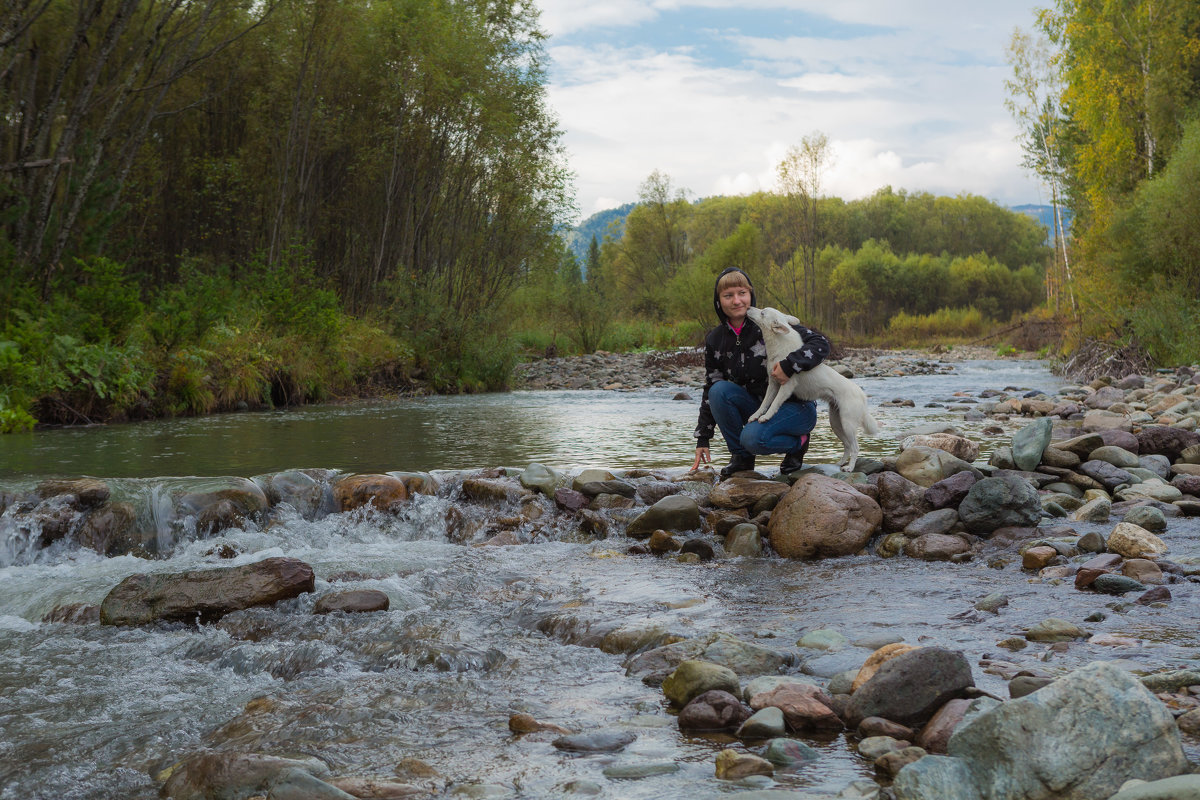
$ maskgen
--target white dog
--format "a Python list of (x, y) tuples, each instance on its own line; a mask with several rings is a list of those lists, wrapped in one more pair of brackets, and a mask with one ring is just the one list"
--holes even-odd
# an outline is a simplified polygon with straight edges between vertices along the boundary
[(770, 375), (775, 365), (803, 345), (802, 336), (790, 325), (799, 324), (799, 320), (776, 309), (750, 307), (746, 315), (762, 329), (767, 354), (768, 386), (763, 402), (748, 421), (768, 421), (791, 395), (806, 400), (825, 400), (829, 405), (829, 419), (831, 428), (844, 445), (843, 458), (840, 464), (848, 473), (854, 470), (859, 450), (857, 431), (860, 427), (872, 436), (878, 433), (878, 425), (869, 412), (865, 393), (861, 388), (823, 362), (812, 369), (795, 373), (782, 386)]

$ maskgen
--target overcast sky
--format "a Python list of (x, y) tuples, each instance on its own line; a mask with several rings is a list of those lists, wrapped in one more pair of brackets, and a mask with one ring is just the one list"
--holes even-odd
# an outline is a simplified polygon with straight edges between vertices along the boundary
[(1043, 201), (1038, 184), (1021, 166), (1015, 126), (1005, 107), (1006, 47), (1015, 26), (1032, 29), (1036, 5), (1017, 0), (696, 0), (537, 0), (551, 60), (548, 99), (562, 126), (581, 217), (637, 199), (638, 186), (657, 168), (696, 198), (775, 189), (775, 169), (788, 147), (817, 130), (828, 136), (834, 159), (825, 176), (823, 194), (854, 200), (885, 186), (943, 194), (975, 193), (1007, 205)]

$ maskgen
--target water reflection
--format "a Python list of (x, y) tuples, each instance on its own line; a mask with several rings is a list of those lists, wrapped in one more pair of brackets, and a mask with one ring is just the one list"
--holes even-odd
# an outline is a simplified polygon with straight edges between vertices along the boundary
[[(523, 465), (535, 460), (561, 469), (595, 465), (621, 469), (690, 465), (699, 391), (695, 386), (627, 392), (597, 391), (528, 391), (465, 396), (398, 399), (84, 428), (48, 430), (0, 437), (0, 478), (91, 475), (110, 478), (180, 475), (254, 475), (294, 468), (321, 467), (361, 472), (471, 468), (498, 465)], [(954, 391), (1013, 387), (1051, 391), (1060, 384), (1042, 362), (977, 361), (959, 364), (954, 374), (860, 380), (885, 431), (879, 440), (863, 442), (865, 455), (893, 451), (895, 435), (915, 423), (951, 422), (975, 435), (982, 426), (964, 425), (962, 411), (923, 408), (929, 402), (947, 402)], [(840, 458), (841, 444), (830, 434), (823, 410), (808, 460), (831, 463)], [(916, 408), (878, 408), (878, 403), (898, 396), (913, 400)], [(714, 459), (725, 458), (719, 441), (714, 442)], [(690, 401), (672, 399), (682, 389), (691, 395)]]

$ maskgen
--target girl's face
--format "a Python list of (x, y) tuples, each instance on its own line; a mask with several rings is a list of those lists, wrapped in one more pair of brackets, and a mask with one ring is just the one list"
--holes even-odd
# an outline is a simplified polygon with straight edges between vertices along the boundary
[(735, 285), (722, 290), (719, 294), (719, 302), (722, 310), (728, 318), (729, 322), (735, 325), (740, 325), (746, 317), (746, 311), (751, 305), (751, 293), (748, 287)]

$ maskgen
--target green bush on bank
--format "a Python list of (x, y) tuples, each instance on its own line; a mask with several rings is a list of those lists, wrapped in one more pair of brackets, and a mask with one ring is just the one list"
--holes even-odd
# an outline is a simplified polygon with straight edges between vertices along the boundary
[(957, 343), (982, 337), (988, 328), (982, 313), (974, 307), (952, 309), (943, 308), (929, 314), (915, 315), (904, 312), (897, 313), (889, 321), (884, 337), (887, 341), (899, 346), (918, 347), (939, 343)]
[(298, 404), (359, 392), (373, 384), (394, 385), (407, 382), (413, 366), (413, 344), (387, 334), (384, 321), (345, 314), (335, 293), (323, 286), (299, 249), (272, 266), (257, 259), (235, 271), (194, 261), (183, 265), (178, 279), (144, 300), (118, 263), (99, 258), (80, 265), (76, 285), (54, 287), (52, 303), (40, 304), (27, 297), (8, 311), (0, 336), (0, 432), (27, 430), (35, 424), (74, 424)]

